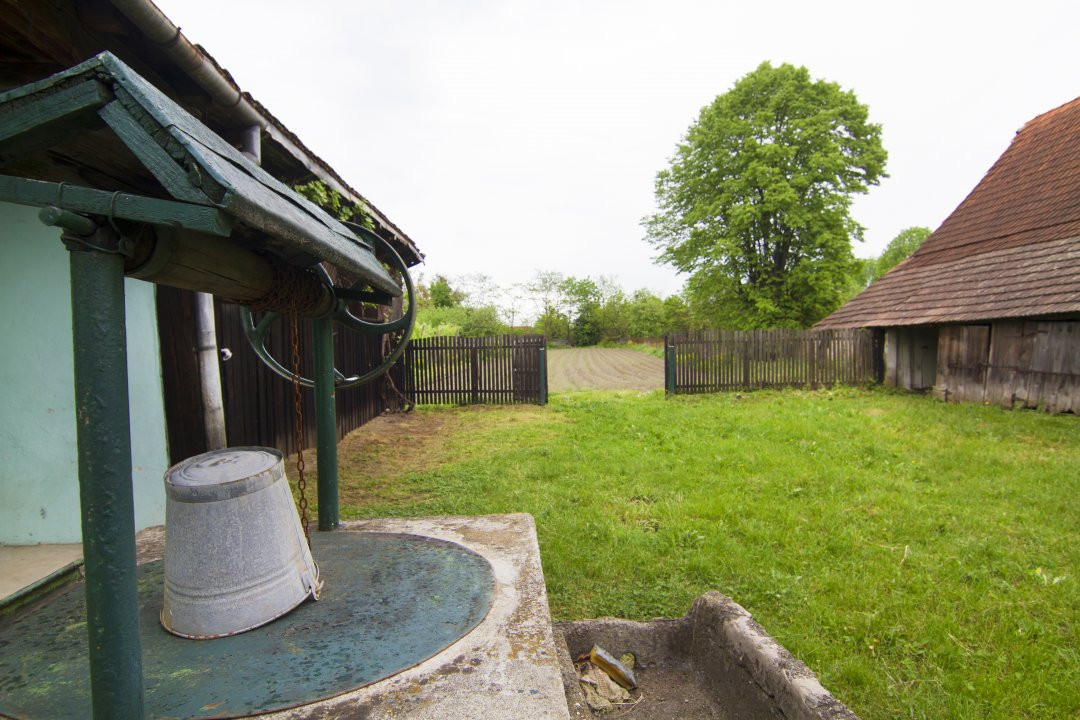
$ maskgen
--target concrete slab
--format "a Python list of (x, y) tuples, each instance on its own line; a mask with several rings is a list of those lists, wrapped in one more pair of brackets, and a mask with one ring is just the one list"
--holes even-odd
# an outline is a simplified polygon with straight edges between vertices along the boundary
[(82, 544), (44, 544), (42, 545), (0, 545), (0, 601), (40, 581), (82, 559)]

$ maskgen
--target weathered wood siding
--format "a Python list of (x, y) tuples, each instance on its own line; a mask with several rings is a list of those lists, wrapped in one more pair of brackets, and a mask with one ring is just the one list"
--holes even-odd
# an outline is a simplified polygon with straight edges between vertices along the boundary
[(926, 390), (934, 386), (937, 373), (938, 327), (893, 328), (885, 333), (885, 354), (887, 370), (885, 376), (885, 384), (911, 390)]
[(1051, 412), (1080, 412), (1080, 321), (1049, 321), (1017, 320), (996, 322), (989, 325), (961, 326), (943, 326), (940, 330), (936, 394), (945, 400), (961, 402), (988, 402), (1008, 407), (1038, 408)]
[[(256, 445), (274, 447), (288, 454), (295, 451), (292, 384), (270, 371), (252, 351), (240, 325), (239, 305), (215, 301), (218, 345), (231, 351), (233, 357), (220, 365), (228, 445), (233, 446)], [(206, 450), (195, 348), (192, 292), (158, 285), (158, 319), (170, 460), (176, 462)], [(360, 387), (336, 391), (338, 434), (339, 438), (390, 408), (401, 408), (401, 399), (385, 378)], [(335, 332), (335, 366), (350, 374), (372, 368), (381, 356), (381, 338), (346, 331)], [(268, 348), (284, 365), (290, 366), (289, 325), (282, 317), (268, 333)], [(302, 389), (305, 447), (315, 446), (315, 424), (313, 391)], [(307, 321), (299, 322), (302, 375), (311, 376), (311, 327)], [(400, 373), (396, 376), (397, 387), (401, 387)]]
[(432, 337), (412, 341), (406, 352), (403, 370), (405, 395), (415, 404), (475, 404), (546, 403), (546, 341), (543, 335), (514, 336), (505, 335), (493, 337)]
[(705, 393), (717, 391), (800, 386), (817, 387), (838, 384), (860, 384), (875, 380), (875, 370), (880, 364), (874, 361), (875, 336), (871, 330), (766, 330), (744, 331), (709, 330), (674, 333), (666, 337), (668, 372), (673, 373), (674, 393), (679, 394)]

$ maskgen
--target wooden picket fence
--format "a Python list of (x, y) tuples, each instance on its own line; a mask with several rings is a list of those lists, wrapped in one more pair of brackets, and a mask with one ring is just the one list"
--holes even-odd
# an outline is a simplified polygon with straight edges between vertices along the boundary
[(404, 357), (404, 395), (415, 404), (547, 404), (547, 388), (546, 338), (542, 335), (504, 335), (491, 337), (431, 337), (411, 341)]
[(665, 386), (669, 394), (689, 394), (765, 388), (831, 386), (837, 384), (857, 385), (879, 380), (882, 372), (880, 341), (870, 330), (757, 330), (747, 331), (713, 330), (679, 332), (665, 337)]

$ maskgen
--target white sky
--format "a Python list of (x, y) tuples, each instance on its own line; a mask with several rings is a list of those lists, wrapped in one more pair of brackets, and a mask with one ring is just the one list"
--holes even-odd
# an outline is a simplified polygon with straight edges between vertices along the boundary
[(875, 256), (898, 231), (913, 224), (936, 228), (974, 186), (1026, 120), (1080, 95), (1080, 4), (1077, 0), (1010, 2), (907, 2), (624, 0), (360, 0), (336, 2), (325, 0), (155, 0), (191, 41), (201, 44), (279, 119), (415, 240), (427, 257), (423, 275), (486, 273), (503, 286), (529, 280), (537, 270), (555, 270), (568, 275), (614, 276), (628, 291), (643, 286), (666, 296), (683, 285), (673, 270), (653, 264), (638, 221), (653, 210), (653, 181), (700, 109), (764, 60), (805, 65), (814, 77), (837, 82), (869, 106), (871, 120), (882, 124), (890, 177), (855, 202), (854, 214), (868, 231), (856, 255)]

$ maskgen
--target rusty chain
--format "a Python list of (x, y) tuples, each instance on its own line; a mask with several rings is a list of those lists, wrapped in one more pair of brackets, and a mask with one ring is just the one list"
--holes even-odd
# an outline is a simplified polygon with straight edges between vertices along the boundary
[(311, 543), (307, 510), (308, 504), (305, 492), (306, 488), (305, 463), (303, 455), (304, 443), (304, 432), (300, 378), (300, 360), (298, 322), (298, 317), (296, 313), (291, 313), (290, 318), (292, 365), (292, 377), (294, 408), (294, 417), (297, 475), (298, 473), (297, 486), (299, 493), (299, 509), (302, 528), (310, 550)]

